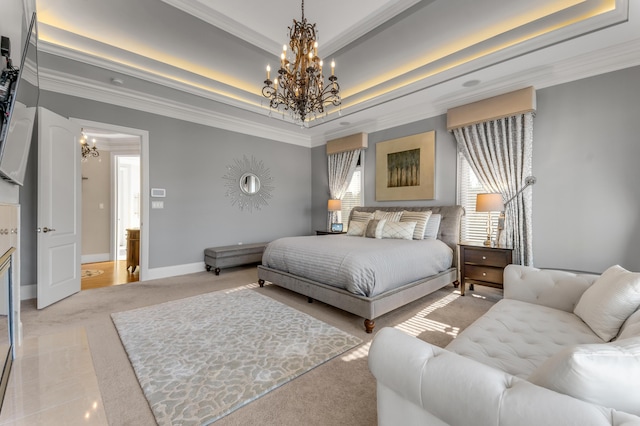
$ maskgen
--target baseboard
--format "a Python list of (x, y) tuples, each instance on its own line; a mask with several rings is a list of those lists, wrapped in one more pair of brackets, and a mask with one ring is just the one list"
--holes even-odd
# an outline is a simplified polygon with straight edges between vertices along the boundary
[(110, 254), (108, 253), (99, 253), (101, 254), (96, 254), (82, 255), (81, 258), (81, 264), (90, 263), (105, 262), (110, 261)]
[[(145, 281), (154, 279), (158, 279), (200, 272), (202, 272), (206, 270), (204, 262), (198, 262), (194, 263), (149, 269), (145, 277)], [(37, 285), (35, 284), (22, 286), (20, 288), (20, 300), (36, 299), (37, 295)]]
[(145, 277), (145, 281), (155, 279), (165, 278), (182, 275), (205, 271), (205, 266), (204, 262), (196, 262), (196, 263), (177, 265), (166, 267), (154, 268), (148, 270)]
[(20, 300), (24, 300), (35, 299), (37, 296), (37, 287), (36, 283), (31, 285), (25, 285), (20, 287)]

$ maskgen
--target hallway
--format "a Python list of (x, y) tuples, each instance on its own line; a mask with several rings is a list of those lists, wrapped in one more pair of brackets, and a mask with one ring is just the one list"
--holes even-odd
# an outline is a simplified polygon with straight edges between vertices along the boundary
[(81, 290), (85, 290), (124, 284), (139, 281), (139, 267), (132, 273), (126, 269), (126, 260), (120, 260), (115, 262), (102, 262), (82, 264), (81, 268), (82, 272)]

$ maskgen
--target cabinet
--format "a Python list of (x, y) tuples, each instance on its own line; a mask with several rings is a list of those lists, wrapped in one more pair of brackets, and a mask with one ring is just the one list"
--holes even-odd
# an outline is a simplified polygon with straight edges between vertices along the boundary
[(470, 284), (470, 290), (473, 290), (474, 284), (483, 285), (492, 287), (503, 288), (503, 275), (504, 269), (508, 264), (512, 263), (512, 249), (504, 246), (488, 246), (472, 243), (462, 243), (459, 245), (460, 251), (460, 266), (461, 288), (461, 295), (465, 295), (466, 284)]
[(140, 229), (127, 229), (127, 271), (131, 266), (131, 273), (134, 273), (136, 268), (139, 266), (139, 258), (140, 236)]

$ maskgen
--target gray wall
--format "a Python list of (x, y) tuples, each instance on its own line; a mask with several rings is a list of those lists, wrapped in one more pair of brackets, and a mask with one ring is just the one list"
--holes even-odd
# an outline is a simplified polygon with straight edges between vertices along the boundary
[[(446, 129), (446, 116), (439, 116), (401, 126), (368, 134), (368, 147), (365, 153), (364, 174), (364, 204), (368, 206), (431, 206), (456, 204), (456, 181), (457, 155), (455, 139)], [(425, 132), (436, 130), (436, 153), (435, 170), (436, 196), (435, 200), (410, 201), (375, 201), (375, 179), (376, 143)], [(314, 229), (325, 229), (327, 220), (327, 201), (329, 197), (327, 159), (325, 146), (314, 148), (312, 154), (313, 178), (313, 202), (314, 212), (313, 221)]]
[[(311, 160), (310, 149), (302, 147), (214, 128), (84, 99), (43, 91), (40, 97), (40, 105), (61, 115), (149, 131), (149, 187), (166, 189), (167, 196), (164, 200), (164, 209), (151, 209), (149, 217), (149, 268), (155, 268), (194, 263), (203, 261), (203, 249), (211, 246), (266, 241), (285, 236), (310, 234), (311, 230)], [(223, 177), (227, 171), (227, 167), (245, 156), (263, 161), (265, 167), (270, 169), (275, 188), (268, 206), (252, 213), (241, 211), (226, 197)], [(34, 204), (37, 190), (33, 178), (20, 196)], [(24, 268), (35, 269), (35, 251), (23, 255)], [(23, 236), (36, 226), (35, 214), (23, 221)], [(22, 279), (23, 285), (33, 284), (35, 280), (30, 282)]]
[(640, 67), (635, 67), (537, 91), (537, 113), (534, 123), (534, 147), (533, 168), (538, 180), (533, 191), (534, 264), (539, 267), (554, 267), (599, 272), (614, 264), (640, 272), (640, 142), (638, 128), (640, 117)]
[[(637, 128), (640, 117), (640, 67), (635, 67), (537, 91), (537, 112), (534, 123), (533, 171), (539, 182), (533, 187), (533, 230), (534, 264), (541, 268), (559, 268), (595, 272), (600, 272), (617, 263), (630, 270), (640, 271), (640, 138)], [(435, 205), (456, 203), (456, 151), (454, 137), (445, 130), (446, 116), (442, 116), (370, 134), (365, 167), (365, 204), (370, 206), (383, 205)], [(436, 200), (419, 202), (375, 202), (375, 143), (429, 130), (436, 130)], [(325, 147), (313, 148), (313, 185), (314, 227), (323, 227), (326, 222), (326, 203), (328, 196), (327, 173)]]

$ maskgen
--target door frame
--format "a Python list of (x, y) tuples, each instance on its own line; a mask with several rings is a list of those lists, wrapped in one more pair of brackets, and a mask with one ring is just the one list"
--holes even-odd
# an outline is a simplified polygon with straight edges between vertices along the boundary
[(149, 217), (150, 199), (149, 176), (149, 133), (147, 130), (131, 128), (112, 124), (93, 121), (72, 117), (69, 119), (82, 127), (93, 128), (138, 136), (140, 140), (141, 197), (140, 249), (141, 253), (140, 260), (140, 265), (139, 280), (143, 281), (147, 279), (149, 272)]

